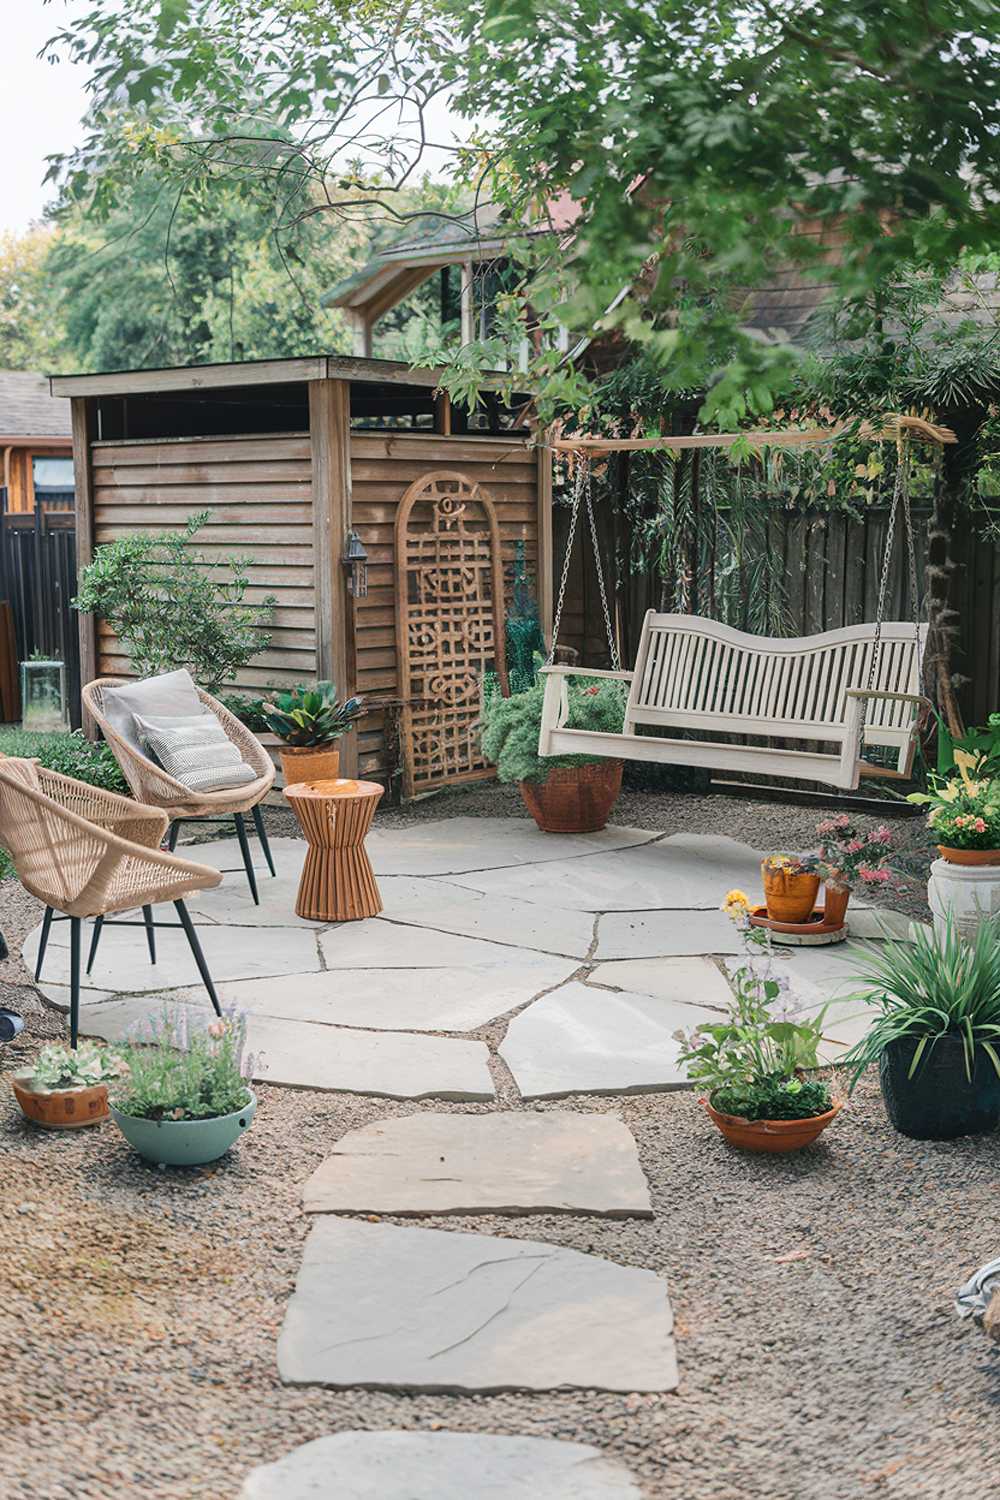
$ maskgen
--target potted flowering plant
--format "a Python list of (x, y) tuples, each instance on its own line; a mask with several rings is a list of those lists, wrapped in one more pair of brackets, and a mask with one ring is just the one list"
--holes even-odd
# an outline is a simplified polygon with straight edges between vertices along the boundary
[(819, 858), (814, 854), (799, 854), (775, 853), (767, 856), (760, 864), (768, 917), (772, 920), (788, 924), (801, 924), (808, 921), (814, 909), (820, 883)]
[(1000, 865), (1000, 779), (992, 774), (992, 764), (986, 758), (957, 749), (953, 753), (958, 772), (946, 776), (932, 775), (928, 778), (930, 789), (928, 793), (911, 793), (907, 800), (928, 807), (927, 821), (938, 841), (939, 852), (947, 863), (962, 865)]
[(679, 1058), (691, 1080), (707, 1091), (700, 1104), (729, 1143), (757, 1152), (786, 1153), (812, 1143), (834, 1118), (842, 1105), (834, 1101), (828, 1084), (803, 1075), (818, 1066), (817, 1048), (821, 1037), (823, 1010), (811, 1018), (793, 1013), (787, 1004), (787, 981), (774, 974), (766, 932), (748, 927), (749, 900), (743, 892), (732, 891), (722, 906), (743, 931), (749, 957), (732, 976), (733, 995), (727, 1019), (677, 1034), (684, 1048)]
[(845, 812), (835, 817), (822, 820), (815, 827), (820, 841), (818, 851), (819, 867), (825, 886), (825, 917), (828, 922), (842, 923), (851, 891), (861, 889), (875, 890), (884, 887), (892, 878), (886, 864), (893, 850), (892, 831), (884, 824), (867, 831), (858, 828)]
[(204, 1030), (189, 1029), (186, 1012), (181, 1008), (175, 1017), (167, 1013), (151, 1027), (149, 1034), (121, 1049), (124, 1074), (112, 1097), (110, 1114), (127, 1140), (144, 1158), (158, 1165), (199, 1165), (218, 1159), (251, 1126), (256, 1110), (256, 1099), (248, 1084), (253, 1060), (245, 1055), (245, 1019), (231, 1014), (211, 1022)]
[(83, 1041), (75, 1050), (61, 1044), (50, 1044), (42, 1048), (34, 1064), (15, 1073), (12, 1079), (12, 1088), (23, 1113), (35, 1123), (49, 1129), (70, 1129), (99, 1123), (108, 1117), (108, 1083), (120, 1076), (121, 1066), (117, 1055), (109, 1049), (99, 1049), (94, 1043)]

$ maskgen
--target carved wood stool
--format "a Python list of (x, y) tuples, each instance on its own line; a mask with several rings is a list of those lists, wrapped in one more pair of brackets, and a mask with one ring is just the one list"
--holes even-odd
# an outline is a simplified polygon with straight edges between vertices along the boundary
[(283, 793), (293, 808), (309, 847), (299, 886), (295, 913), (304, 919), (316, 921), (350, 921), (377, 915), (384, 908), (364, 843), (384, 788), (374, 783), (345, 779), (292, 784)]

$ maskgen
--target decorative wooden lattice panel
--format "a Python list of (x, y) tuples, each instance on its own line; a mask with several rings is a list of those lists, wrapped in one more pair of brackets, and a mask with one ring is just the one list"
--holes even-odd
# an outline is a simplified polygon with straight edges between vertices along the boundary
[(405, 797), (429, 790), (448, 782), (485, 778), (493, 773), (480, 750), (478, 723), (480, 680), (484, 671), (496, 670), (506, 691), (503, 626), (504, 604), (500, 542), (494, 503), (482, 485), (458, 471), (431, 471), (410, 485), (402, 498), (396, 520), (397, 626), (403, 706), (401, 730)]

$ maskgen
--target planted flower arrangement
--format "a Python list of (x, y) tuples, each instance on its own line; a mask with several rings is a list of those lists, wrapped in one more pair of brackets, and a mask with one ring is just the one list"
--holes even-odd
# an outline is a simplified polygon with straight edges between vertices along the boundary
[(870, 831), (860, 828), (845, 814), (819, 821), (816, 827), (818, 846), (815, 850), (798, 854), (780, 853), (767, 855), (761, 865), (768, 920), (790, 926), (801, 926), (813, 919), (820, 883), (825, 886), (822, 914), (824, 926), (842, 928), (851, 892), (859, 889), (884, 890), (893, 880), (888, 864), (894, 848), (892, 832), (885, 823)]
[(928, 793), (910, 793), (909, 802), (928, 807), (927, 821), (936, 838), (941, 856), (949, 863), (972, 865), (1000, 865), (1000, 777), (993, 774), (996, 762), (956, 749), (954, 755), (957, 771), (947, 776), (930, 775)]
[(108, 1117), (108, 1085), (121, 1075), (121, 1062), (113, 1050), (84, 1041), (75, 1049), (55, 1043), (42, 1048), (34, 1064), (15, 1073), (12, 1079), (13, 1091), (25, 1117), (47, 1129), (70, 1129), (99, 1123)]

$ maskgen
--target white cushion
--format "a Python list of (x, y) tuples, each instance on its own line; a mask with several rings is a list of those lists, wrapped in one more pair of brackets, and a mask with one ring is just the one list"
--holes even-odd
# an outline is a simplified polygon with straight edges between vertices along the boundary
[(172, 672), (103, 690), (103, 711), (112, 729), (135, 748), (142, 748), (142, 740), (135, 723), (135, 715), (146, 717), (208, 717), (217, 722), (214, 715), (201, 703), (193, 680), (185, 668)]
[(203, 715), (160, 718), (149, 718), (135, 714), (134, 721), (142, 742), (169, 775), (192, 791), (205, 792), (234, 788), (254, 781), (257, 776), (255, 769), (244, 762), (236, 745), (230, 740), (214, 715), (208, 713)]

